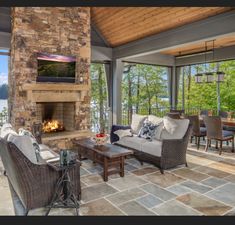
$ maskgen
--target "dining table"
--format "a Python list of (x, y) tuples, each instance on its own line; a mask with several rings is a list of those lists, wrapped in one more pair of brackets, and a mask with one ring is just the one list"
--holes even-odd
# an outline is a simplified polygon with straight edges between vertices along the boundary
[[(235, 127), (235, 118), (221, 118), (221, 121), (224, 126)], [(203, 117), (204, 116), (199, 116), (200, 123), (203, 124), (204, 124)]]

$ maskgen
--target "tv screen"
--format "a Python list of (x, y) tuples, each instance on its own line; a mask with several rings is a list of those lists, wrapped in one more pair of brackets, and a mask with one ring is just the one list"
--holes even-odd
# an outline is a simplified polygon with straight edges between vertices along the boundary
[(73, 83), (75, 80), (76, 57), (72, 56), (66, 56), (58, 55), (43, 53), (39, 53), (37, 54), (38, 66), (38, 74), (37, 81), (40, 82), (68, 82)]

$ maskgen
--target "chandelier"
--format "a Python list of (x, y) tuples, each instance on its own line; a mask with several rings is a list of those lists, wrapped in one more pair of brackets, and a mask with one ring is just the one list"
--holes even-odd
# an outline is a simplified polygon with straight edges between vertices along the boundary
[[(207, 83), (211, 83), (215, 81), (217, 82), (221, 82), (225, 80), (224, 79), (225, 73), (221, 71), (216, 71), (218, 70), (214, 68), (214, 70), (212, 71), (207, 71), (207, 61), (208, 45), (207, 47), (208, 42), (212, 42), (210, 41), (205, 41), (205, 49), (204, 53), (205, 57), (204, 69), (204, 73), (199, 73), (195, 74), (195, 82), (197, 83), (201, 83), (205, 82)], [(212, 51), (212, 62), (214, 62), (214, 44), (215, 40), (212, 40), (213, 44)]]

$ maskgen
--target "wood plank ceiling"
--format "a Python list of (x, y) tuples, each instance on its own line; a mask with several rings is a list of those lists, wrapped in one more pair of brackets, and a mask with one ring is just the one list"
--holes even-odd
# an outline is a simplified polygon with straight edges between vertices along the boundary
[(222, 13), (235, 9), (231, 7), (91, 7), (91, 18), (92, 22), (99, 31), (107, 41), (111, 47), (115, 47), (152, 35), (187, 24), (210, 17)]

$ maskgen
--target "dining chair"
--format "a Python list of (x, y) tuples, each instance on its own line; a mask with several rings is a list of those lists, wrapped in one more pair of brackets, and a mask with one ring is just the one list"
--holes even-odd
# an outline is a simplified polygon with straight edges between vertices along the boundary
[(179, 113), (181, 117), (185, 112), (185, 110), (184, 109), (180, 110), (170, 109), (170, 113)]
[(206, 135), (206, 128), (204, 127), (200, 127), (200, 123), (199, 116), (197, 115), (185, 115), (185, 118), (189, 119), (190, 123), (192, 126), (192, 131), (191, 138), (190, 142), (192, 143), (192, 140), (194, 136), (195, 138), (195, 144), (197, 145), (197, 149), (199, 149), (200, 145), (200, 138), (203, 137), (203, 139)]
[(228, 112), (224, 111), (219, 111), (219, 116), (222, 118), (228, 118)]
[(232, 142), (232, 152), (234, 152), (234, 133), (230, 131), (224, 130), (222, 128), (222, 122), (220, 116), (204, 116), (203, 119), (206, 126), (207, 132), (206, 146), (205, 151), (207, 151), (212, 139), (216, 140), (216, 149), (218, 146), (218, 142), (220, 142), (220, 147), (219, 152), (220, 156), (222, 152), (222, 147), (223, 141), (227, 141), (231, 140)]

